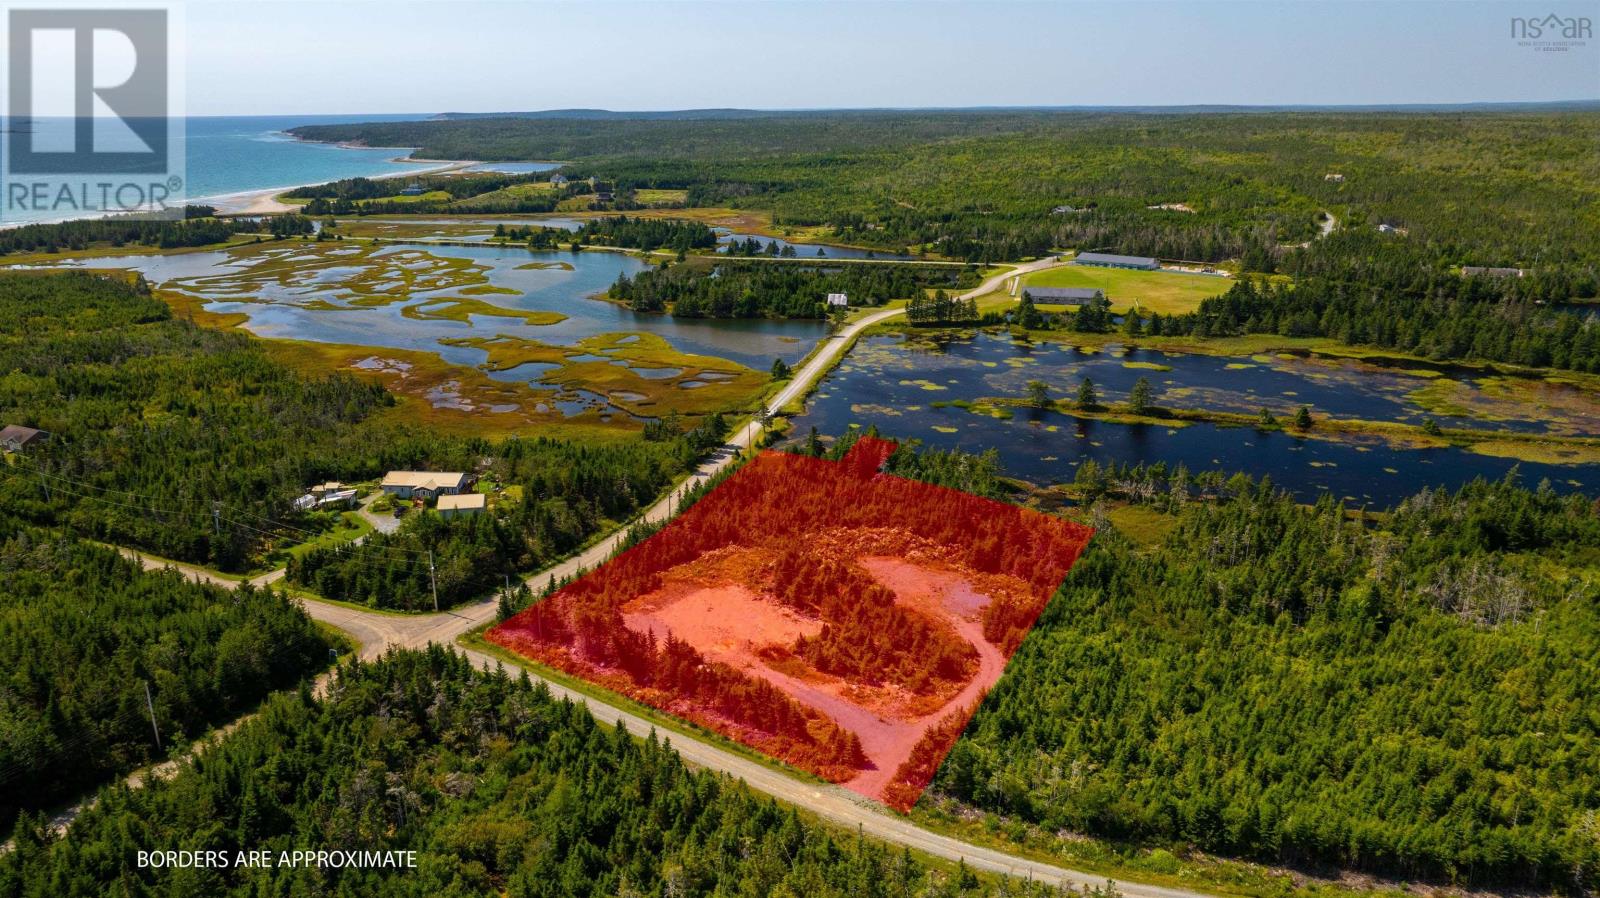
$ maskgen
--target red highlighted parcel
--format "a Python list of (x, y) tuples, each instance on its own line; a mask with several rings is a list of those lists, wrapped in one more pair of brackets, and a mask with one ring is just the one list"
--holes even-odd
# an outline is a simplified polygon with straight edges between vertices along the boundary
[(839, 462), (770, 451), (762, 453), (659, 532), (490, 631), (489, 639), (522, 654), (728, 736), (769, 755), (904, 811), (913, 804), (1093, 533), (1081, 525), (997, 501), (878, 472), (896, 445), (865, 437)]

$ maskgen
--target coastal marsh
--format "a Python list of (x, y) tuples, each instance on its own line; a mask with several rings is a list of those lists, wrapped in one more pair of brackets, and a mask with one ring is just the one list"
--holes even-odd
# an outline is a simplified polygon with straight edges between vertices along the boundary
[[(776, 357), (795, 364), (826, 331), (821, 322), (760, 320), (716, 321), (637, 313), (597, 298), (619, 275), (640, 271), (645, 264), (630, 254), (614, 252), (534, 252), (520, 246), (463, 246), (345, 239), (274, 241), (179, 255), (128, 254), (56, 263), (55, 267), (131, 269), (141, 272), (179, 314), (206, 326), (243, 329), (269, 339), (285, 357), (312, 370), (349, 369), (383, 379), (419, 415), (451, 424), (474, 419), (484, 431), (546, 431), (551, 427), (638, 429), (647, 418), (674, 413), (691, 416), (750, 408), (769, 382), (766, 372)], [(390, 226), (384, 222), (362, 222), (375, 229)], [(504, 364), (512, 352), (522, 361)]]

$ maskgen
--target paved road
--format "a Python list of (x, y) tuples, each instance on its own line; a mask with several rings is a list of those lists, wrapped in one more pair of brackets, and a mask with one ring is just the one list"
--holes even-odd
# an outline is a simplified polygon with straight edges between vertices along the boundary
[[(1104, 884), (1105, 877), (1027, 859), (925, 830), (852, 792), (836, 786), (808, 782), (712, 744), (672, 733), (673, 745), (689, 763), (739, 778), (755, 789), (876, 838), (994, 873), (1083, 886)], [(312, 599), (301, 599), (311, 617), (340, 628), (360, 644), (360, 656), (371, 660), (392, 646), (419, 648), (431, 643), (451, 645), (464, 633), (494, 618), (496, 603), (490, 599), (436, 614), (399, 615), (359, 610)], [(854, 338), (868, 327), (903, 313), (899, 308), (869, 313), (828, 338), (763, 409), (770, 415), (801, 396), (834, 365)], [(663, 521), (675, 512), (684, 490), (724, 469), (755, 444), (763, 431), (759, 418), (742, 426), (722, 449), (698, 467), (688, 480), (644, 512), (640, 520)], [(542, 588), (552, 575), (558, 580), (605, 562), (625, 536), (620, 531), (573, 557), (527, 578), (531, 587)], [(586, 704), (593, 716), (607, 724), (621, 723), (631, 732), (643, 737), (655, 728), (654, 724), (623, 709), (546, 680), (552, 694)], [(1009, 279), (1056, 264), (1052, 256), (995, 275), (959, 298), (978, 297), (1000, 289)], [(230, 587), (237, 584), (198, 567), (147, 558), (127, 549), (121, 550), (151, 569), (172, 568), (192, 578)], [(1203, 893), (1119, 881), (1118, 890), (1131, 898), (1206, 898)], [(478, 666), (491, 670), (502, 662), (482, 652), (457, 646)], [(79, 810), (75, 808), (58, 817), (63, 829)], [(273, 575), (264, 575), (251, 582), (269, 582)]]

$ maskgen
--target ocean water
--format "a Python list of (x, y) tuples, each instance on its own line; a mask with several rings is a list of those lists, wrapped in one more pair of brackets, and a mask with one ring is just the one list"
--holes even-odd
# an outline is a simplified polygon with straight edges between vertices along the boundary
[(188, 197), (193, 200), (269, 188), (283, 188), (343, 178), (377, 175), (427, 167), (426, 163), (398, 163), (391, 160), (410, 155), (410, 148), (350, 148), (295, 140), (284, 133), (287, 128), (310, 124), (333, 124), (353, 121), (416, 120), (427, 115), (355, 116), (195, 117), (187, 120), (184, 150), (186, 154)]
[[(186, 157), (186, 195), (189, 202), (271, 188), (284, 188), (351, 177), (380, 175), (429, 168), (429, 163), (399, 163), (392, 160), (411, 154), (409, 148), (348, 148), (293, 140), (283, 131), (297, 125), (371, 121), (414, 120), (428, 118), (428, 114), (378, 115), (195, 117), (187, 118), (183, 146)], [(12, 212), (0, 224), (14, 224), (26, 219)], [(58, 218), (62, 215), (40, 215), (35, 220)]]

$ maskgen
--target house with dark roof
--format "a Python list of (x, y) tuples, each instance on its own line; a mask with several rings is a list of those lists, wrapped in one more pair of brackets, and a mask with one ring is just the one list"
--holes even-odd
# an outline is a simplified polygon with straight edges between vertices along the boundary
[(1138, 257), (1123, 255), (1093, 252), (1080, 253), (1072, 260), (1073, 264), (1140, 270), (1160, 270), (1160, 264), (1156, 259), (1149, 257)]
[(420, 182), (413, 181), (400, 191), (401, 196), (419, 196), (427, 192)]
[(0, 429), (0, 449), (13, 452), (21, 452), (34, 446), (42, 444), (50, 439), (50, 434), (46, 431), (21, 425), (12, 424)]

